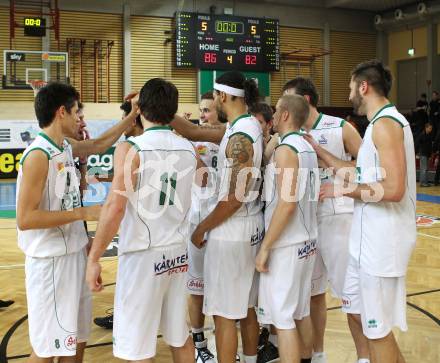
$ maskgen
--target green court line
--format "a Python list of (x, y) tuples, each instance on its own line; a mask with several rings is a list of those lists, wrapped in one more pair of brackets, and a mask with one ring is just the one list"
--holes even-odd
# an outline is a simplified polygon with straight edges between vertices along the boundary
[(0, 211), (0, 218), (7, 218), (9, 219), (16, 218), (16, 211), (14, 210), (8, 210), (4, 211)]

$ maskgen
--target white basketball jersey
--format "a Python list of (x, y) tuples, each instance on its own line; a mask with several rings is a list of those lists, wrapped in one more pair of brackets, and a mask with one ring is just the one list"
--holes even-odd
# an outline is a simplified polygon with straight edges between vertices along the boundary
[[(297, 154), (299, 161), (299, 168), (295, 196), (287, 195), (283, 198), (294, 198), (297, 203), (297, 207), (291, 221), (287, 224), (280, 237), (272, 247), (277, 248), (317, 239), (317, 215), (318, 201), (320, 186), (317, 156), (315, 152), (308, 142), (298, 132), (292, 132), (283, 136), (277, 148), (287, 145), (291, 150)], [(274, 212), (279, 199), (279, 192), (276, 182), (277, 175), (276, 166), (274, 160), (274, 153), (271, 158), (269, 165), (266, 166), (263, 191), (266, 204), (264, 215), (266, 232), (268, 229)], [(288, 173), (284, 177), (285, 182), (289, 180)], [(284, 189), (291, 191), (290, 187)]]
[(192, 142), (200, 158), (207, 168), (208, 176), (207, 185), (202, 188), (194, 184), (192, 190), (192, 200), (190, 216), (190, 220), (192, 224), (199, 224), (202, 220), (206, 218), (215, 207), (217, 203), (216, 185), (217, 183), (217, 175), (218, 155), (219, 145), (209, 142)]
[[(71, 145), (65, 139), (62, 149), (44, 133), (40, 133), (28, 148), (27, 147), (19, 164), (23, 165), (29, 153), (35, 150), (40, 150), (46, 153), (48, 158), (48, 173), (44, 189), (41, 198), (39, 209), (50, 211), (57, 211), (70, 210), (81, 206), (79, 186), (79, 180), (77, 179)], [(88, 238), (85, 230), (83, 221), (76, 221), (55, 228), (37, 229), (22, 231), (17, 228), (18, 236), (18, 245), (27, 256), (40, 258), (60, 256), (77, 252), (83, 248), (88, 242)], [(21, 182), (23, 175), (23, 171), (21, 167), (18, 172), (17, 185), (17, 202), (21, 187)]]
[(358, 154), (356, 167), (358, 183), (374, 183), (383, 180), (383, 175), (379, 155), (372, 138), (373, 128), (376, 121), (382, 118), (390, 118), (386, 122), (398, 122), (403, 128), (406, 163), (406, 188), (404, 196), (400, 202), (388, 202), (368, 203), (356, 200), (350, 242), (350, 253), (368, 273), (376, 276), (393, 277), (405, 275), (410, 257), (416, 242), (416, 185), (415, 156), (412, 132), (408, 122), (403, 115), (398, 112), (394, 105), (389, 104), (380, 110), (372, 120), (367, 128), (363, 141)]
[(140, 165), (135, 190), (128, 193), (128, 201), (125, 214), (121, 224), (119, 243), (119, 254), (147, 249), (187, 243), (187, 239), (189, 218), (188, 214), (191, 203), (191, 191), (197, 163), (194, 149), (191, 143), (187, 140), (174, 134), (169, 126), (156, 126), (145, 130), (144, 134), (127, 140), (137, 149), (140, 160)]
[(232, 136), (239, 134), (243, 135), (251, 140), (253, 147), (253, 173), (248, 193), (247, 193), (241, 206), (232, 217), (219, 226), (210, 231), (210, 237), (219, 240), (229, 239), (236, 236), (238, 240), (245, 240), (249, 236), (241, 237), (236, 233), (236, 225), (241, 223), (234, 220), (235, 218), (239, 218), (255, 216), (261, 218), (262, 203), (260, 197), (260, 190), (262, 177), (261, 172), (263, 152), (263, 136), (261, 127), (257, 119), (250, 115), (246, 114), (238, 118), (227, 126), (225, 133), (219, 147), (218, 158), (217, 197), (217, 202), (226, 199), (229, 194), (230, 183), (232, 167), (232, 160), (227, 158), (226, 153), (226, 149), (229, 141)]
[[(341, 160), (351, 160), (351, 156), (345, 152), (343, 137), (343, 126), (346, 121), (336, 117), (326, 115), (321, 113), (312, 128), (309, 132), (320, 145), (323, 148)], [(347, 213), (353, 213), (354, 206), (354, 202), (352, 198), (344, 197), (338, 198), (328, 198), (318, 204), (318, 217)], [(320, 168), (320, 173), (321, 183), (334, 183), (333, 173), (328, 169)]]

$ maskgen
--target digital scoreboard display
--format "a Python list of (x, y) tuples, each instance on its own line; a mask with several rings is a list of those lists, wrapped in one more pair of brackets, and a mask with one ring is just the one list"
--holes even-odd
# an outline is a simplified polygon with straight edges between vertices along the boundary
[(279, 21), (274, 19), (253, 18), (225, 15), (214, 15), (185, 12), (177, 12), (176, 17), (176, 66), (180, 67), (219, 70), (232, 70), (266, 72), (279, 71), (280, 65), (279, 32)]
[(25, 17), (24, 20), (24, 33), (26, 36), (30, 36), (43, 37), (46, 35), (46, 21), (44, 18), (36, 17)]

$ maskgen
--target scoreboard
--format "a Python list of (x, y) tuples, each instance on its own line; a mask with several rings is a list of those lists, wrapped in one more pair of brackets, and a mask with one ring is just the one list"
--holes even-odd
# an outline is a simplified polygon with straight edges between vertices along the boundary
[(186, 12), (177, 12), (176, 17), (176, 66), (180, 67), (219, 70), (232, 70), (266, 72), (279, 71), (280, 65), (279, 32), (279, 21), (274, 19), (244, 17), (225, 15), (215, 15)]

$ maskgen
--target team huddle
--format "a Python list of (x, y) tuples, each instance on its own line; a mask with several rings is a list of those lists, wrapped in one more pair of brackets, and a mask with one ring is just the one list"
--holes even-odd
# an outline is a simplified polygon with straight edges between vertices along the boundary
[[(114, 305), (113, 352), (117, 358), (135, 362), (153, 362), (159, 333), (170, 347), (174, 362), (229, 363), (239, 361), (237, 327), (239, 323), (244, 362), (327, 362), (324, 346), (326, 319), (326, 292), (329, 285), (333, 296), (341, 300), (359, 362), (405, 362), (391, 329), (396, 326), (407, 331), (405, 274), (416, 239), (416, 185), (413, 137), (407, 121), (387, 99), (392, 84), (391, 73), (377, 60), (360, 63), (351, 74), (349, 98), (358, 114), (366, 116), (370, 122), (363, 139), (352, 125), (339, 118), (317, 112), (319, 97), (312, 80), (298, 77), (286, 83), (272, 115), (271, 107), (260, 101), (257, 84), (235, 71), (224, 73), (215, 80), (213, 91), (202, 96), (200, 126), (178, 115), (178, 90), (172, 83), (158, 78), (148, 80), (139, 92), (127, 96), (131, 103), (122, 121), (97, 139), (77, 140), (79, 94), (72, 86), (51, 82), (36, 95), (35, 110), (42, 132), (23, 154), (17, 184), (17, 221), (19, 246), (26, 255), (26, 284), (30, 339), (33, 350), (29, 362), (52, 362), (55, 356), (62, 362), (81, 362), (91, 326), (91, 291), (103, 290), (100, 259), (113, 238), (119, 232), (118, 267)], [(111, 189), (103, 207), (83, 207), (75, 158), (82, 158), (111, 146), (125, 132), (127, 140), (116, 145)], [(214, 317), (216, 358), (208, 348), (204, 325), (205, 315)], [(89, 239), (83, 221), (99, 221), (94, 240)], [(192, 337), (188, 333), (187, 312), (190, 318)]]

